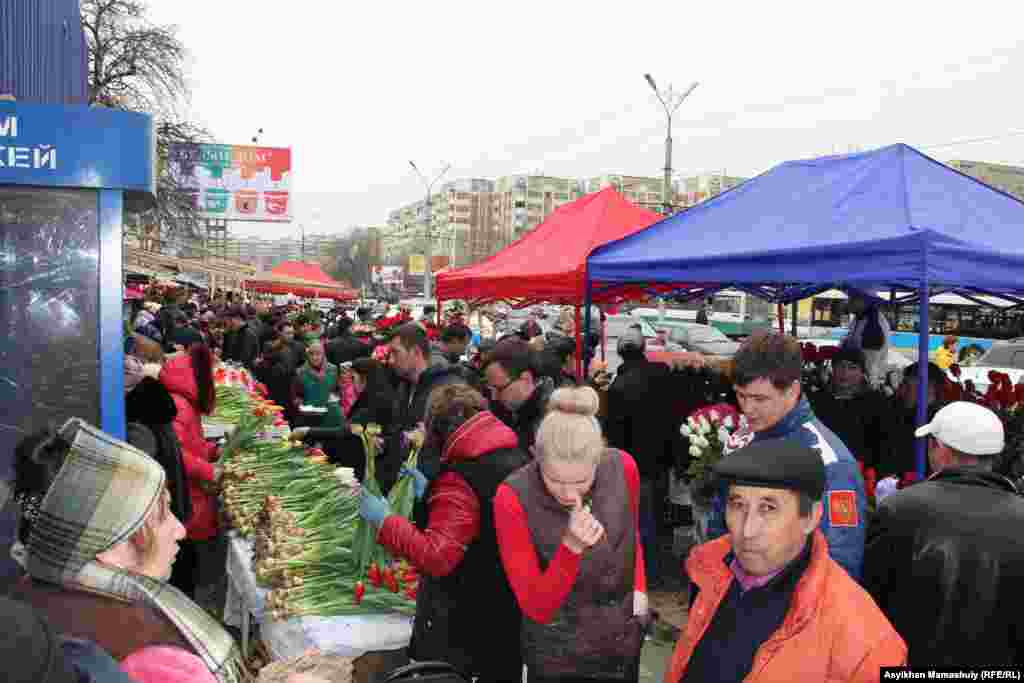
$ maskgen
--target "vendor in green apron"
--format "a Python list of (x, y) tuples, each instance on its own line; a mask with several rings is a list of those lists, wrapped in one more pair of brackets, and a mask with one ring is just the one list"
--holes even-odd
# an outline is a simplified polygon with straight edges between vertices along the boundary
[(328, 408), (320, 427), (338, 427), (344, 424), (339, 401), (330, 401), (332, 394), (337, 394), (339, 372), (338, 367), (326, 361), (323, 346), (319, 341), (308, 345), (306, 351), (307, 362), (300, 367), (297, 372), (295, 391), (300, 404)]

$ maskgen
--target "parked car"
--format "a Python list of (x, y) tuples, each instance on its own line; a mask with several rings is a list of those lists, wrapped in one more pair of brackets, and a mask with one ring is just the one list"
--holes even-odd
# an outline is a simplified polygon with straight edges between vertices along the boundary
[[(960, 367), (961, 374), (960, 381), (965, 382), (969, 380), (973, 382), (976, 390), (982, 393), (986, 392), (990, 383), (989, 372), (994, 370), (1008, 375), (1015, 385), (1024, 377), (1024, 338), (1004, 341), (995, 341), (990, 349), (986, 352), (973, 365)], [(948, 375), (955, 380), (952, 374), (947, 370)]]
[(740, 344), (731, 340), (722, 332), (718, 329), (709, 325), (677, 322), (669, 331), (669, 340), (681, 346), (684, 351), (698, 352), (705, 355), (732, 358), (739, 348)]

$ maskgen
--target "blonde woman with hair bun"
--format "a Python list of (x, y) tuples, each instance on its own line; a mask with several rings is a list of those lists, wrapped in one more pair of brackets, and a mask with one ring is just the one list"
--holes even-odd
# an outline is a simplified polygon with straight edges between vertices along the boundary
[(531, 683), (551, 681), (638, 681), (639, 659), (647, 613), (646, 578), (639, 532), (639, 472), (631, 455), (607, 447), (597, 417), (599, 397), (591, 387), (561, 388), (552, 393), (536, 435), (534, 461), (505, 480), (494, 499), (496, 533), (505, 571), (523, 613), (522, 636), (523, 655)]

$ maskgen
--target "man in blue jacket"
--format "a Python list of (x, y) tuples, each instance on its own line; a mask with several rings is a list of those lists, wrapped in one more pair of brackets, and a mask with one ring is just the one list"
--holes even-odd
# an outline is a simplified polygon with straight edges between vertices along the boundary
[[(820, 527), (828, 542), (830, 556), (858, 581), (862, 575), (867, 507), (864, 484), (856, 460), (838, 437), (815, 417), (801, 389), (802, 354), (798, 340), (778, 333), (760, 332), (747, 339), (735, 356), (735, 393), (747, 424), (731, 437), (725, 449), (726, 455), (754, 441), (783, 438), (792, 439), (819, 451), (826, 467), (826, 485)], [(723, 496), (716, 495), (708, 525), (708, 533), (711, 540), (726, 533)]]

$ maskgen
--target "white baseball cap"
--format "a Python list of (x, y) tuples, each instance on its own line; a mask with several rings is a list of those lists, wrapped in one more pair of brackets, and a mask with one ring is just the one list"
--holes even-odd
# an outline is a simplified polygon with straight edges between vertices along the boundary
[(1005, 443), (1005, 436), (1003, 423), (995, 413), (980, 405), (971, 402), (958, 401), (949, 404), (938, 411), (931, 422), (915, 430), (915, 437), (932, 436), (951, 448), (966, 454), (982, 456), (999, 454), (1003, 450)]

